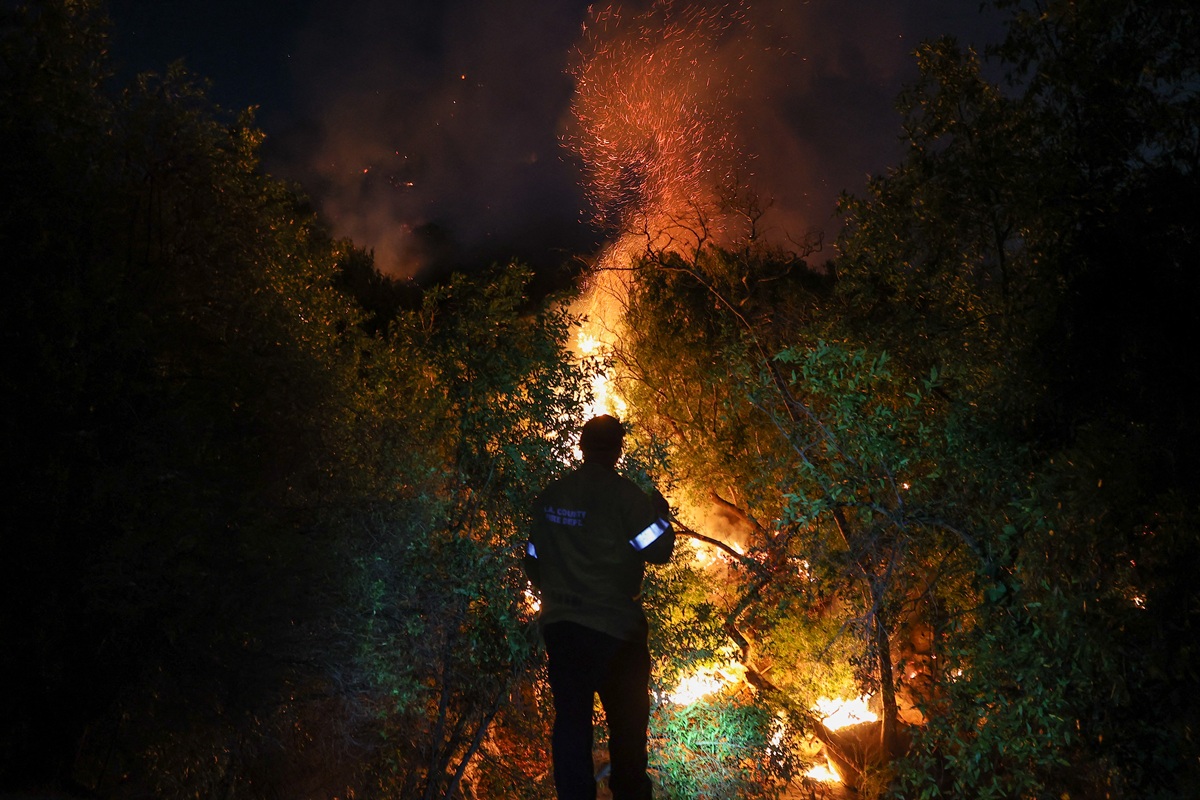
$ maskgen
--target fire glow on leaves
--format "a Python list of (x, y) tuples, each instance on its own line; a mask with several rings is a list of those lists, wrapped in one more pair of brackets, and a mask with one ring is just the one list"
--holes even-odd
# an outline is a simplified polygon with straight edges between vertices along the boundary
[[(626, 15), (614, 4), (591, 10), (572, 70), (576, 88), (572, 107), (573, 124), (563, 143), (582, 161), (587, 194), (597, 223), (616, 235), (598, 261), (600, 267), (571, 311), (582, 318), (573, 347), (580, 359), (607, 359), (620, 344), (622, 319), (637, 257), (648, 251), (673, 250), (691, 254), (705, 242), (721, 243), (723, 235), (736, 234), (722, 219), (745, 159), (736, 136), (736, 97), (748, 74), (750, 59), (739, 58), (736, 40), (750, 26), (741, 3), (702, 8), (659, 0), (646, 13)], [(715, 693), (746, 686), (746, 667), (733, 659), (698, 668), (661, 699), (676, 705), (689, 705)], [(815, 710), (831, 730), (877, 717), (867, 709), (867, 697), (852, 700), (821, 699)], [(585, 415), (612, 414), (624, 419), (627, 408), (611, 370), (603, 369), (592, 384), (593, 401)], [(819, 780), (841, 780), (830, 768), (814, 768), (808, 776)], [(776, 738), (782, 739), (787, 720), (780, 720)], [(715, 560), (710, 552), (700, 565), (707, 567)]]
[[(746, 668), (735, 660), (724, 663), (702, 667), (683, 679), (674, 690), (666, 695), (666, 701), (676, 705), (689, 705), (718, 692), (740, 686), (745, 680)], [(853, 699), (821, 697), (812, 709), (819, 717), (826, 728), (832, 731), (865, 722), (878, 721), (878, 716), (869, 709), (869, 694)], [(841, 782), (841, 778), (832, 762), (811, 767), (804, 775), (809, 778), (821, 782)], [(786, 719), (779, 718), (772, 743), (776, 745), (783, 739), (787, 724)]]

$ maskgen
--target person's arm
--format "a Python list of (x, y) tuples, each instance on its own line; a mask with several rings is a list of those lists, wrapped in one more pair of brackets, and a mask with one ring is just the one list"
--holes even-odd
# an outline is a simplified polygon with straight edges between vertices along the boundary
[(661, 494), (656, 490), (650, 498), (657, 516), (656, 520), (637, 534), (630, 543), (639, 553), (645, 562), (655, 564), (664, 564), (669, 561), (673, 553), (675, 534), (670, 522), (670, 506)]

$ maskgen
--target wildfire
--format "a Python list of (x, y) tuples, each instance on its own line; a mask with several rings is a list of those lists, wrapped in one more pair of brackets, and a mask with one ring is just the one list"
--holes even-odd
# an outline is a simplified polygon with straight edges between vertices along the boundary
[(739, 684), (745, 679), (746, 667), (734, 660), (723, 663), (702, 667), (691, 675), (683, 679), (677, 687), (665, 697), (668, 701), (676, 705), (686, 706), (696, 702), (727, 687)]
[[(603, 270), (595, 277), (589, 289), (572, 310), (584, 319), (576, 332), (575, 349), (580, 358), (607, 358), (619, 337), (620, 314), (627, 289), (627, 274), (616, 270)], [(747, 667), (732, 659), (701, 667), (681, 680), (663, 699), (675, 705), (688, 706), (708, 696), (744, 683)], [(877, 718), (867, 707), (868, 696), (862, 696), (854, 700), (820, 698), (813, 710), (821, 715), (825, 725), (832, 730)], [(593, 400), (587, 416), (607, 413), (624, 418), (626, 405), (614, 386), (613, 377), (608, 369), (603, 369), (594, 377), (592, 386)], [(807, 778), (824, 782), (841, 782), (841, 778), (831, 764), (816, 765), (805, 774)], [(697, 548), (697, 560), (702, 568), (715, 563), (721, 559), (715, 549), (704, 545)], [(772, 739), (776, 747), (786, 732), (787, 721), (779, 717)], [(799, 567), (802, 576), (807, 574), (807, 563)]]
[[(822, 722), (828, 729), (833, 730), (864, 722), (878, 721), (878, 716), (868, 708), (869, 695), (863, 695), (853, 700), (842, 699), (820, 698), (812, 709), (822, 716)], [(841, 782), (842, 778), (831, 763), (815, 765), (804, 774), (807, 778), (822, 782)]]
[[(608, 358), (621, 338), (620, 320), (628, 293), (632, 267), (646, 250), (685, 251), (738, 234), (726, 206), (737, 173), (746, 166), (737, 133), (737, 99), (749, 77), (749, 60), (729, 46), (750, 28), (744, 2), (698, 5), (656, 0), (646, 12), (625, 15), (615, 2), (591, 9), (571, 72), (575, 82), (571, 126), (563, 142), (582, 162), (586, 180), (585, 188), (597, 222), (617, 235), (600, 257), (600, 269), (572, 311), (583, 318), (574, 343), (580, 358)], [(747, 666), (727, 658), (702, 667), (682, 679), (663, 699), (681, 707), (745, 683)], [(619, 378), (605, 369), (594, 378), (589, 416), (608, 413), (624, 418), (625, 404), (618, 391)], [(816, 709), (831, 729), (872, 718), (864, 698), (836, 701), (822, 698)], [(703, 568), (721, 560), (713, 549), (700, 547), (697, 556)], [(786, 732), (787, 721), (781, 717), (771, 740), (776, 747)], [(828, 769), (828, 778), (809, 773), (819, 780), (840, 780)]]
[(818, 700), (813, 710), (822, 715), (822, 723), (831, 730), (835, 730), (863, 722), (878, 721), (878, 716), (868, 708), (869, 695), (863, 695), (853, 700), (822, 698)]

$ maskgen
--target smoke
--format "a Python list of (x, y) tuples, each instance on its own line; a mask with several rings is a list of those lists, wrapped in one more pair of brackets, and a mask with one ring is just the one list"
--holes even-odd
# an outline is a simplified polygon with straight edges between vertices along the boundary
[[(834, 232), (834, 205), (842, 190), (861, 191), (868, 173), (881, 171), (900, 157), (899, 120), (892, 103), (903, 82), (916, 76), (911, 53), (921, 39), (949, 32), (978, 41), (992, 23), (958, 0), (863, 0), (859, 2), (626, 2), (589, 8), (584, 0), (536, 4), (517, 0), (347, 0), (338, 4), (313, 0), (290, 54), (298, 116), (283, 132), (272, 132), (269, 166), (303, 185), (337, 233), (375, 250), (377, 267), (393, 276), (417, 276), (435, 267), (464, 266), (515, 256), (550, 267), (598, 246), (597, 221), (627, 226), (629, 208), (678, 208), (680, 195), (712, 201), (722, 183), (752, 190), (768, 208), (758, 232), (777, 242), (798, 241), (812, 231)], [(606, 168), (579, 145), (579, 109), (586, 107), (601, 129), (633, 131), (625, 147), (605, 154)], [(617, 55), (652, 65), (640, 86), (622, 82)], [(579, 66), (589, 57), (603, 77), (589, 84)]]
[(393, 276), (414, 276), (433, 266), (497, 257), (506, 251), (536, 254), (588, 246), (589, 231), (580, 221), (581, 200), (576, 172), (562, 157), (554, 129), (572, 86), (564, 68), (584, 10), (581, 4), (533, 3), (506, 0), (396, 3), (389, 0), (352, 0), (338, 5), (315, 3), (296, 47), (294, 72), (302, 120), (284, 135), (275, 152), (282, 171), (303, 183), (337, 233), (375, 250), (377, 267)]
[(744, 2), (677, 2), (659, 0), (637, 7), (617, 2), (592, 9), (573, 71), (577, 81), (568, 143), (584, 163), (589, 196), (596, 219), (623, 233), (649, 236), (660, 245), (688, 240), (679, 230), (698, 229), (711, 240), (746, 235), (749, 214), (758, 213), (754, 234), (783, 247), (801, 245), (815, 234), (832, 234), (838, 194), (861, 189), (869, 173), (881, 171), (900, 157), (899, 118), (891, 106), (903, 83), (916, 75), (911, 53), (921, 38), (983, 26), (981, 17), (950, 2), (915, 4), (873, 2), (764, 4)]
[(792, 241), (811, 232), (821, 232), (829, 242), (836, 233), (835, 206), (842, 192), (861, 192), (870, 174), (880, 174), (902, 157), (901, 120), (894, 103), (904, 84), (917, 77), (913, 52), (922, 41), (948, 34), (969, 42), (986, 43), (999, 29), (995, 15), (979, 11), (978, 4), (951, 0), (870, 1), (850, 3), (815, 0), (795, 3), (755, 4), (751, 12), (754, 38), (745, 43), (745, 58), (751, 60), (758, 81), (740, 116), (743, 126), (740, 134), (752, 156), (750, 185), (772, 207), (763, 222), (774, 236)]

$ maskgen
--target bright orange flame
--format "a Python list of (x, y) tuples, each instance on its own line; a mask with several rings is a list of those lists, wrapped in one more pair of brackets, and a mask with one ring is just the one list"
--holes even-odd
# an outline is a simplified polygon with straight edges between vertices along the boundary
[(805, 776), (811, 779), (821, 782), (839, 783), (843, 780), (832, 764), (818, 764), (806, 771)]
[[(591, 278), (587, 289), (569, 310), (581, 318), (575, 337), (574, 349), (581, 360), (590, 358), (609, 359), (620, 336), (621, 318), (628, 289), (622, 276), (614, 271), (602, 270)], [(606, 367), (594, 377), (591, 385), (593, 400), (585, 410), (587, 419), (604, 413), (624, 419), (628, 406), (617, 390), (611, 367)]]
[[(597, 373), (591, 380), (592, 401), (586, 409), (585, 419), (605, 414), (613, 415), (620, 419), (624, 417), (627, 410), (627, 404), (614, 387), (610, 369), (606, 367)], [(581, 328), (577, 337), (577, 349), (583, 358), (595, 357), (604, 358), (609, 354), (611, 348)]]
[(524, 597), (526, 606), (532, 613), (536, 613), (540, 612), (541, 606), (541, 601), (539, 596), (534, 591), (531, 585), (524, 590)]

